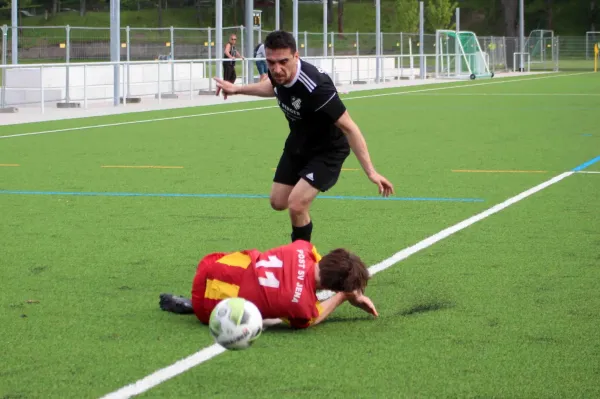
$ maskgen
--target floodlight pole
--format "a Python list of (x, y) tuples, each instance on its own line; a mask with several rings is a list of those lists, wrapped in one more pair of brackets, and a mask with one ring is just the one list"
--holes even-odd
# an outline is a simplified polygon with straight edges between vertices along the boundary
[(299, 0), (293, 0), (293, 35), (295, 39), (296, 43), (298, 43), (298, 38), (299, 40), (298, 33), (298, 6)]
[[(455, 63), (456, 75), (460, 74), (461, 68), (461, 60), (459, 43), (460, 21), (460, 8), (456, 7), (456, 27), (455, 50)], [(439, 45), (437, 42), (435, 46)]]
[(221, 59), (223, 58), (223, 5), (222, 0), (216, 0), (215, 27), (215, 49), (216, 71), (216, 76), (220, 78), (223, 76), (222, 63)]
[(524, 73), (524, 61), (523, 59), (525, 50), (524, 25), (524, 0), (519, 0), (519, 29), (520, 51), (519, 49), (520, 55), (520, 64), (519, 71)]
[[(246, 38), (245, 42), (246, 48), (244, 54), (245, 58), (249, 58), (253, 57), (254, 43), (254, 21), (253, 16), (254, 4), (254, 0), (245, 0), (245, 24)], [(246, 83), (252, 83), (253, 79), (251, 79), (253, 75), (251, 66), (251, 62), (246, 61)]]
[(280, 0), (275, 0), (275, 30), (280, 30)]
[[(110, 0), (110, 50), (111, 62), (120, 62), (120, 0)], [(114, 99), (113, 97), (114, 106), (118, 106), (120, 102), (119, 94), (120, 88), (120, 64), (114, 64), (114, 76), (113, 89)]]
[(323, 56), (327, 58), (328, 52), (328, 37), (327, 39), (328, 26), (327, 22), (328, 16), (327, 4), (327, 0), (322, 0), (323, 6)]
[(11, 9), (11, 15), (12, 35), (11, 40), (12, 38), (12, 64), (18, 64), (18, 0), (12, 0)]
[(380, 84), (381, 64), (381, 0), (376, 0), (376, 25), (375, 29), (376, 39), (376, 69), (375, 82)]
[(424, 2), (420, 0), (419, 5), (420, 12), (419, 33), (419, 43), (420, 65), (420, 79), (425, 79), (426, 73), (424, 63)]

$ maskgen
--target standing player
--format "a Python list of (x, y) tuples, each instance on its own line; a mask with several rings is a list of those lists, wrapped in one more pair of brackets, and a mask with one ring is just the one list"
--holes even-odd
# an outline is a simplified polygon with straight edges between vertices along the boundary
[[(258, 307), (264, 319), (273, 320), (278, 319), (295, 328), (305, 328), (318, 324), (327, 318), (336, 308), (347, 300), (352, 304), (375, 316), (378, 314), (371, 300), (363, 294), (370, 276), (364, 264), (359, 257), (343, 249), (337, 249), (322, 257), (318, 253), (313, 245), (306, 241), (298, 240), (293, 243), (275, 248), (262, 253), (254, 249), (228, 253), (213, 253), (206, 256), (199, 262), (192, 287), (192, 300), (167, 294), (160, 294), (160, 307), (164, 310), (181, 314), (194, 313), (202, 323), (208, 324), (211, 312), (221, 300), (233, 297), (240, 297), (250, 301)], [(323, 288), (337, 293), (321, 303), (315, 293)]]
[(271, 206), (276, 210), (289, 209), (292, 227), (292, 241), (299, 239), (310, 241), (313, 225), (309, 212), (310, 205), (319, 192), (325, 192), (334, 186), (338, 179), (343, 164), (352, 149), (369, 179), (378, 186), (380, 194), (386, 197), (393, 193), (393, 185), (376, 171), (371, 161), (365, 140), (360, 130), (351, 118), (339, 96), (333, 82), (326, 73), (307, 62), (300, 60), (293, 35), (283, 31), (274, 31), (267, 36), (264, 43), (268, 68), (268, 80), (244, 86), (236, 86), (216, 77), (217, 95), (222, 91), (225, 99), (228, 95), (241, 94), (265, 97), (275, 97), (289, 124), (290, 132), (276, 170), (270, 197)]

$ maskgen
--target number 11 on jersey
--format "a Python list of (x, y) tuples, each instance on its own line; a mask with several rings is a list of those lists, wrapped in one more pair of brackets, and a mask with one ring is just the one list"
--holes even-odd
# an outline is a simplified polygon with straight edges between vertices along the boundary
[[(275, 288), (279, 288), (280, 284), (279, 280), (276, 278), (274, 273), (269, 271), (265, 271), (265, 277), (258, 276), (259, 284), (266, 287)], [(256, 263), (256, 269), (261, 268), (283, 268), (283, 263), (280, 259), (273, 255), (269, 255), (267, 260), (262, 260)]]

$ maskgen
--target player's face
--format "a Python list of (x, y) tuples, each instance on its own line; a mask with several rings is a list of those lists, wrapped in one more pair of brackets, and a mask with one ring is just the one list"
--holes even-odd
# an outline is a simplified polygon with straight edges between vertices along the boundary
[(266, 58), (269, 70), (273, 78), (277, 84), (286, 84), (292, 81), (296, 73), (298, 58), (298, 52), (292, 53), (291, 49), (270, 49), (266, 48)]

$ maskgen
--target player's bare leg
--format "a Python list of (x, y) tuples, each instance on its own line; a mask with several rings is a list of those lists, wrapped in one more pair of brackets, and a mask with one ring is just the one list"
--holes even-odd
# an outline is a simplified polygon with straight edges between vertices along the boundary
[(274, 182), (272, 186), (270, 197), (270, 202), (273, 209), (278, 211), (282, 211), (288, 209), (288, 201), (291, 193), (294, 188), (294, 186)]
[(311, 204), (318, 194), (319, 190), (310, 185), (306, 180), (300, 179), (290, 194), (288, 200), (288, 205), (290, 217), (292, 225), (292, 241), (299, 239), (311, 241), (312, 223), (309, 212)]

